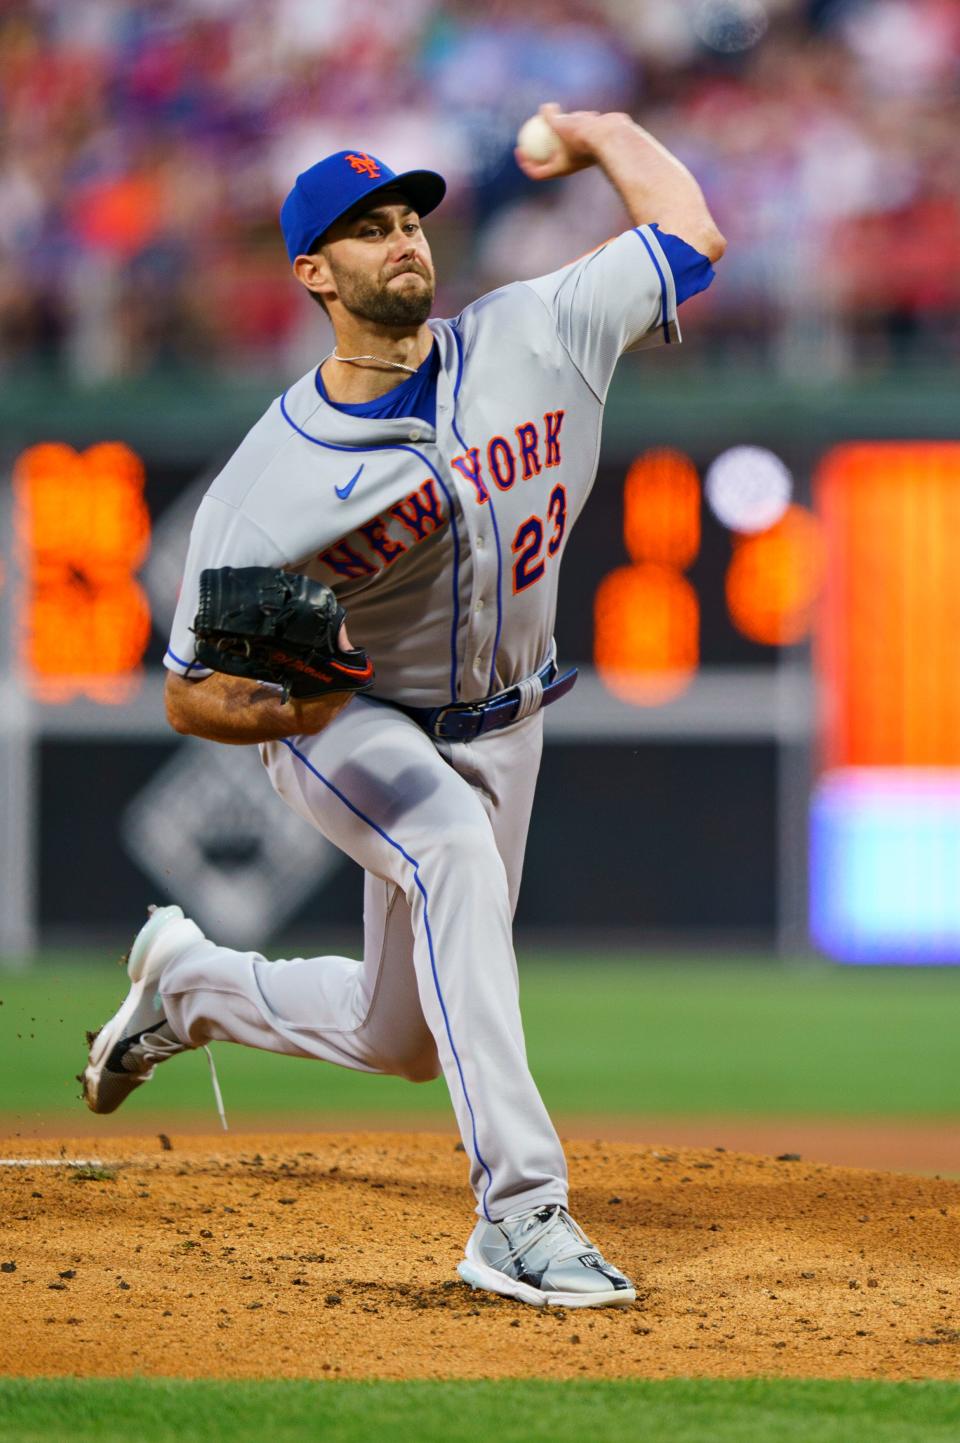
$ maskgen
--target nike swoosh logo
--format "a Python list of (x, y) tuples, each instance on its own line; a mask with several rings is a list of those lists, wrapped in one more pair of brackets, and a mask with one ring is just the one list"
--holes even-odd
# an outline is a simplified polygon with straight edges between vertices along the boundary
[(335, 491), (338, 498), (345, 501), (350, 495), (358, 480), (364, 467), (362, 464), (361, 466), (350, 480), (344, 486), (335, 485)]

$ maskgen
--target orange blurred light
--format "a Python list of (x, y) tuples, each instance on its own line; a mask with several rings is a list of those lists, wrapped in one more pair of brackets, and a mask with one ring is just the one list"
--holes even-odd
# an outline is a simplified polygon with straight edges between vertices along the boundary
[(624, 538), (628, 554), (635, 562), (653, 562), (684, 569), (696, 558), (700, 545), (700, 516), (701, 494), (698, 474), (691, 460), (680, 452), (662, 449), (649, 451), (635, 460), (629, 469), (625, 484), (624, 511)]
[(825, 702), (823, 722), (824, 761), (827, 766), (960, 767), (960, 493), (960, 443), (855, 443), (834, 448), (823, 461), (816, 477), (816, 496), (825, 536), (827, 568), (815, 656)]
[(100, 444), (81, 455), (68, 446), (53, 443), (34, 446), (20, 456), (14, 469), (15, 527), (19, 565), (23, 579), (19, 653), (33, 691), (46, 699), (66, 700), (82, 691), (102, 700), (124, 700), (139, 677), (139, 666), (150, 635), (150, 611), (145, 595), (131, 575), (147, 555), (151, 520), (143, 497), (144, 469), (141, 461), (128, 447), (115, 443)]
[(729, 613), (736, 628), (751, 640), (768, 645), (786, 645), (799, 641), (810, 630), (814, 605), (822, 582), (823, 570), (823, 550), (818, 522), (810, 512), (794, 504), (788, 508), (780, 520), (765, 532), (736, 540), (734, 552), (726, 574), (725, 589)]
[(678, 695), (689, 685), (699, 662), (699, 603), (693, 587), (680, 573), (665, 566), (645, 564), (619, 568), (603, 578), (595, 597), (595, 661), (600, 677), (609, 690), (622, 699), (638, 705), (658, 705)]
[(161, 223), (163, 198), (158, 180), (151, 175), (141, 174), (120, 177), (87, 186), (83, 191), (71, 217), (71, 229), (81, 236), (89, 246), (111, 252), (120, 257), (131, 257), (144, 247), (156, 233)]
[(145, 475), (142, 462), (126, 445), (105, 442), (80, 455), (67, 445), (47, 444), (36, 446), (23, 453), (15, 466), (14, 481), (17, 494), (17, 533), (22, 545), (30, 552), (33, 566), (71, 567), (77, 565), (87, 575), (131, 571), (141, 564), (149, 548), (150, 520), (143, 494)]

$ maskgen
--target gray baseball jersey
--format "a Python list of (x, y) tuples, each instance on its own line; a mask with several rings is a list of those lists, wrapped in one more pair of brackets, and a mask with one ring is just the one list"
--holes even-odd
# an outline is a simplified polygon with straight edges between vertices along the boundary
[(551, 654), (559, 565), (569, 533), (595, 478), (604, 397), (617, 359), (625, 349), (679, 340), (674, 278), (655, 232), (644, 225), (552, 275), (487, 294), (454, 320), (430, 323), (440, 358), (435, 427), (413, 418), (369, 420), (337, 410), (320, 397), (313, 371), (271, 406), (212, 485), (197, 514), (166, 666), (200, 679), (191, 633), (201, 569), (223, 565), (288, 567), (331, 584), (346, 606), (351, 639), (369, 650), (378, 672), (374, 697), (356, 696), (322, 732), (260, 747), (272, 783), (282, 799), (365, 870), (363, 959), (326, 956), (273, 961), (205, 942), (167, 966), (161, 985), (165, 1015), (178, 1038), (193, 1045), (220, 1039), (417, 1080), (445, 1075), (468, 1157), (478, 1212), (489, 1220), (568, 1199), (564, 1153), (527, 1066), (511, 930), (542, 743), (542, 715), (538, 711), (473, 743), (432, 740), (409, 716), (375, 698), (418, 706), (479, 699), (531, 676)]
[(199, 572), (206, 567), (260, 565), (290, 568), (331, 585), (347, 610), (351, 640), (369, 651), (377, 671), (374, 694), (416, 706), (482, 698), (533, 673), (550, 656), (560, 562), (568, 535), (590, 491), (596, 473), (603, 402), (616, 361), (625, 349), (679, 340), (673, 277), (655, 231), (645, 226), (626, 232), (580, 261), (543, 278), (505, 286), (470, 305), (456, 320), (430, 323), (441, 358), (435, 428), (415, 418), (373, 419), (342, 413), (320, 397), (312, 370), (273, 404), (213, 482), (197, 515), (165, 665), (192, 678), (208, 674), (196, 663), (190, 627), (197, 610)]

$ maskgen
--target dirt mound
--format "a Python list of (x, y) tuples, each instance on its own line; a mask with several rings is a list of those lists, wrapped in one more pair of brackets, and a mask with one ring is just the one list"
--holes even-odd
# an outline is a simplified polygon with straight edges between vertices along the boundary
[(173, 1139), (114, 1138), (76, 1143), (0, 1141), (0, 1372), (18, 1375), (165, 1375), (189, 1377), (781, 1376), (955, 1378), (960, 1368), (960, 1312), (955, 1263), (960, 1254), (960, 1183), (711, 1151), (584, 1142), (569, 1143), (573, 1210), (600, 1246), (637, 1281), (639, 1301), (626, 1309), (543, 1311), (467, 1289), (453, 1271), (471, 1224), (465, 1159), (448, 1137), (358, 1134)]

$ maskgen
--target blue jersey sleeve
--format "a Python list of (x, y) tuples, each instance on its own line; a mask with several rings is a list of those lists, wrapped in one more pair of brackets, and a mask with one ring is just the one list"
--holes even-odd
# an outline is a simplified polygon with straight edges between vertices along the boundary
[(707, 289), (715, 278), (715, 272), (709, 259), (681, 238), (661, 231), (658, 223), (654, 222), (648, 227), (657, 233), (658, 240), (669, 264), (673, 276), (677, 306), (694, 295)]

